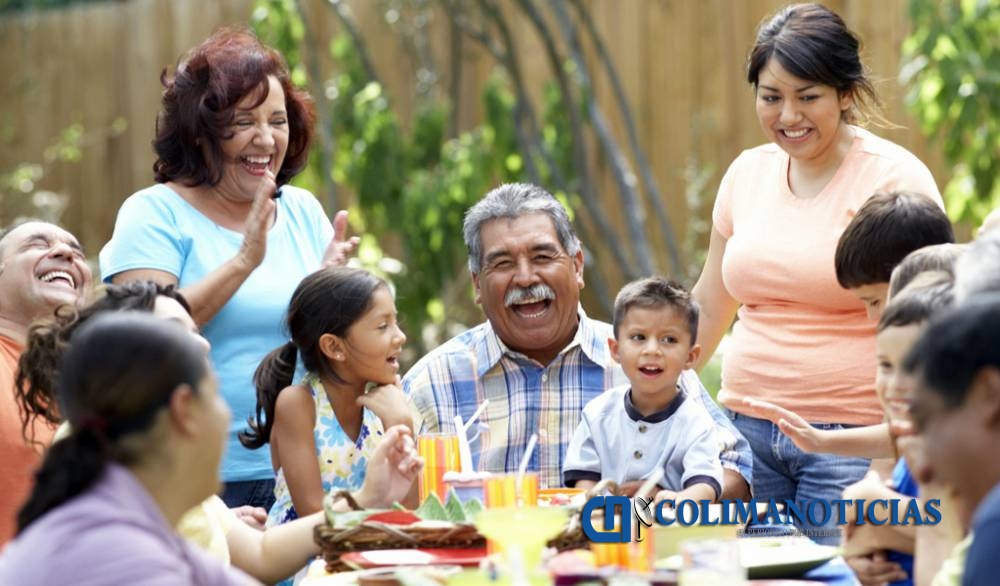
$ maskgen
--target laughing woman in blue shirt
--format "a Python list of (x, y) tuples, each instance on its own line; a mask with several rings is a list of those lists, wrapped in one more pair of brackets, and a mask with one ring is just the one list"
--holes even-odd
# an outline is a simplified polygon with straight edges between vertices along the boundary
[(249, 451), (236, 439), (255, 409), (256, 398), (251, 376), (269, 349), (284, 343), (280, 324), (292, 292), (302, 278), (324, 265), (342, 264), (357, 244), (357, 238), (345, 240), (346, 212), (337, 213), (337, 234), (314, 195), (286, 184), (306, 165), (315, 116), (311, 98), (292, 86), (284, 59), (245, 29), (223, 29), (190, 51), (180, 62), (173, 76), (160, 75), (164, 87), (155, 140), (155, 185), (131, 195), (119, 210), (112, 239), (100, 253), (101, 272), (106, 282), (145, 280), (177, 285), (190, 304), (194, 318), (212, 345), (211, 358), (218, 374), (221, 393), (233, 411), (228, 447), (222, 466), (223, 498), (230, 507), (250, 505), (268, 508), (273, 501), (274, 473), (267, 450)]

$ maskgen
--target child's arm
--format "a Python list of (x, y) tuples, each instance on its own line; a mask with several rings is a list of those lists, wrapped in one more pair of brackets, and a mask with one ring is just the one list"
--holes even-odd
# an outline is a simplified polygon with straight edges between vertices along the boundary
[(373, 412), (382, 422), (384, 429), (397, 425), (405, 425), (409, 430), (414, 431), (414, 425), (409, 403), (401, 387), (400, 379), (398, 375), (394, 384), (373, 386), (363, 395), (357, 399), (357, 404)]
[(575, 484), (575, 488), (581, 489), (587, 491), (597, 485), (597, 481), (591, 480), (577, 480)]
[[(325, 513), (320, 511), (261, 532), (253, 529), (244, 523), (234, 520), (226, 537), (233, 565), (266, 583), (274, 583), (290, 576), (300, 569), (310, 558), (321, 552), (314, 539), (314, 530), (317, 525), (326, 523)], [(353, 495), (360, 504), (370, 507), (388, 506), (387, 500), (405, 493), (418, 475), (423, 463), (414, 451), (412, 437), (407, 430), (397, 427), (388, 430), (372, 455), (366, 471), (366, 484)], [(349, 511), (350, 507), (343, 498), (332, 504), (335, 511)]]
[(278, 396), (275, 407), (275, 418), (272, 428), (272, 455), (275, 465), (281, 468), (291, 496), (292, 502), (299, 517), (303, 517), (322, 510), (323, 493), (321, 476), (317, 457), (314, 433), (316, 422), (315, 405), (312, 395), (306, 387), (299, 385), (293, 385), (283, 390)]
[(666, 489), (658, 491), (654, 498), (654, 503), (658, 504), (665, 500), (670, 500), (674, 501), (675, 506), (682, 501), (687, 500), (698, 502), (705, 500), (715, 503), (717, 496), (716, 488), (707, 483), (697, 482), (680, 491), (674, 491)]
[(828, 453), (851, 457), (878, 458), (894, 458), (888, 424), (885, 423), (869, 426), (837, 430), (826, 430), (816, 429), (804, 419), (795, 413), (769, 402), (756, 399), (745, 399), (741, 402), (755, 415), (770, 420), (802, 450), (815, 453)]

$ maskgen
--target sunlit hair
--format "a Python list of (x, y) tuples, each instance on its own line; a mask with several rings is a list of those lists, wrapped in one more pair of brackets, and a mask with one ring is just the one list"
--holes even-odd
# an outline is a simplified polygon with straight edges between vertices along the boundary
[(954, 281), (956, 261), (966, 247), (964, 244), (945, 243), (923, 247), (910, 253), (893, 269), (890, 281), (888, 296), (890, 300), (908, 286), (916, 277), (925, 273), (936, 273)]
[(956, 300), (961, 302), (975, 295), (985, 293), (1000, 293), (1000, 230), (994, 230), (969, 243), (956, 262), (955, 275), (955, 290)]

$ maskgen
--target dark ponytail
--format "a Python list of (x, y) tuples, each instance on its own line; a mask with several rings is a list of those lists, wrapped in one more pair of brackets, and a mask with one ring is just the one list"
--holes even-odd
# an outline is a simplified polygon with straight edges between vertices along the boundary
[(77, 328), (59, 362), (56, 390), (60, 409), (72, 427), (71, 435), (52, 446), (46, 454), (30, 498), (18, 514), (18, 531), (23, 531), (39, 518), (89, 489), (100, 478), (109, 460), (129, 466), (147, 452), (146, 437), (177, 388), (185, 384), (197, 393), (209, 370), (205, 351), (192, 335), (176, 324), (137, 312), (115, 312), (97, 316)]
[(269, 353), (263, 360), (255, 372), (254, 381), (257, 397), (257, 403), (254, 416), (248, 418), (249, 430), (240, 432), (238, 436), (242, 445), (250, 449), (257, 449), (268, 443), (274, 419), (276, 402), (280, 391), (292, 384), (296, 366), (297, 347), (290, 341)]
[(48, 451), (41, 467), (36, 473), (36, 487), (31, 496), (17, 514), (17, 529), (20, 534), (33, 522), (71, 498), (84, 492), (92, 486), (100, 476), (108, 459), (107, 441), (96, 428), (86, 428), (76, 431), (68, 437), (54, 443)]

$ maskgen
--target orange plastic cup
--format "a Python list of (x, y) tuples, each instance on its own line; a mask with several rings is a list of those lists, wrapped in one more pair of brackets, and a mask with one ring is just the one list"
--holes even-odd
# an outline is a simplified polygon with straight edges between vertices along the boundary
[(452, 434), (424, 434), (417, 437), (418, 455), (424, 459), (424, 466), (420, 477), (419, 494), (421, 503), (433, 492), (444, 502), (447, 494), (447, 485), (442, 478), (447, 471), (458, 471), (460, 467), (459, 444), (457, 436)]
[(538, 505), (539, 483), (539, 477), (537, 473), (525, 473), (519, 496), (517, 488), (517, 474), (506, 474), (488, 477), (484, 482), (485, 508), (501, 508), (521, 506), (528, 507), (534, 507)]
[[(654, 557), (653, 531), (649, 527), (641, 526), (642, 541), (637, 541), (636, 528), (637, 522), (633, 517), (625, 521), (632, 523), (632, 541), (623, 543), (591, 543), (591, 550), (595, 557), (595, 562), (598, 567), (612, 566), (628, 571), (644, 573), (652, 571), (652, 561)], [(594, 521), (594, 529), (603, 532), (603, 519), (599, 522)], [(618, 533), (617, 524), (614, 532)]]

